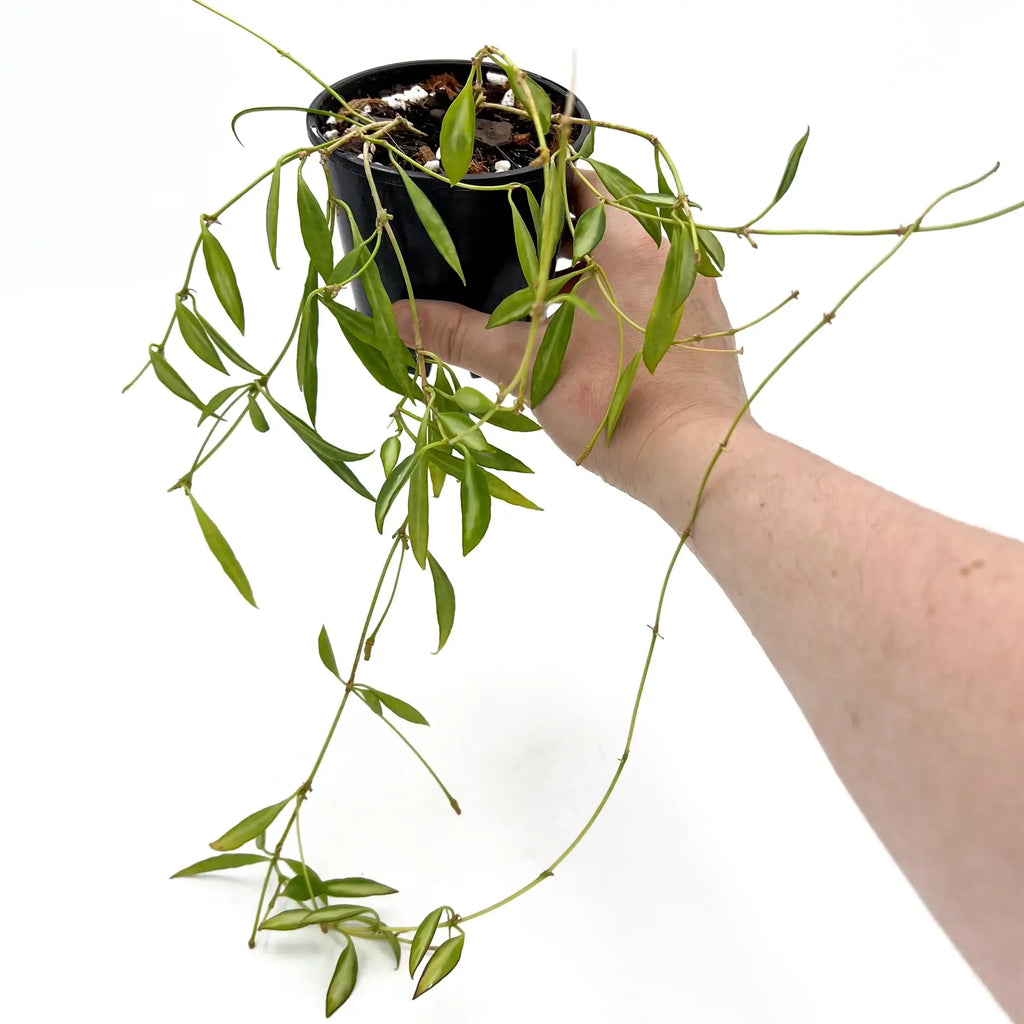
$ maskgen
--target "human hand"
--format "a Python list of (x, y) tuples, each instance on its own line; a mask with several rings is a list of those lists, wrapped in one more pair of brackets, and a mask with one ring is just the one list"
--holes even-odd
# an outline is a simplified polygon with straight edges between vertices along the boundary
[[(651, 505), (657, 504), (659, 479), (670, 450), (675, 472), (679, 453), (689, 449), (678, 440), (713, 428), (720, 435), (747, 400), (736, 356), (722, 351), (735, 348), (732, 335), (699, 341), (704, 351), (683, 344), (671, 347), (652, 376), (641, 363), (610, 446), (601, 438), (583, 464), (616, 487)], [(599, 311), (602, 319), (595, 321), (578, 310), (558, 382), (533, 412), (540, 423), (564, 453), (576, 459), (591, 439), (606, 410), (616, 382), (620, 341), (615, 314), (593, 280), (586, 280), (577, 293)], [(487, 315), (452, 302), (418, 301), (417, 306), (424, 347), (442, 359), (476, 373), (502, 386), (514, 378), (526, 349), (530, 325), (520, 322), (486, 330)], [(665, 261), (665, 244), (660, 250), (634, 218), (623, 211), (609, 208), (605, 236), (592, 255), (604, 268), (620, 309), (642, 326), (652, 306)], [(677, 338), (731, 330), (714, 279), (698, 276), (685, 310)], [(582, 172), (571, 177), (573, 207), (579, 213), (599, 201), (595, 192), (608, 196), (593, 172)], [(399, 332), (407, 341), (414, 337), (408, 302), (394, 305)], [(625, 362), (642, 346), (642, 334), (625, 325)], [(695, 444), (692, 451), (706, 462), (707, 444)]]

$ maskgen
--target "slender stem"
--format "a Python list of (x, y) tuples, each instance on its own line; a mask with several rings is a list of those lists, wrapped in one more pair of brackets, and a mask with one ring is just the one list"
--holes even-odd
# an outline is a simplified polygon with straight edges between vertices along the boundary
[[(247, 414), (247, 409), (240, 414), (214, 446), (201, 459), (198, 455), (187, 475), (189, 479), (200, 467), (206, 463), (227, 440)], [(233, 398), (224, 412), (227, 413), (234, 404), (246, 396), (247, 392), (243, 390)], [(220, 421), (218, 421), (207, 437), (207, 442)]]
[(378, 715), (374, 712), (375, 716), (385, 723), (403, 742), (412, 752), (426, 769), (445, 795), (456, 814), (461, 814), (461, 809), (459, 803), (450, 792), (430, 765), (406, 736), (388, 719), (382, 715)]
[(368, 661), (370, 652), (376, 641), (376, 637), (384, 622), (392, 606), (398, 587), (406, 549), (404, 545), (400, 549), (399, 559), (390, 596), (377, 624), (367, 638), (364, 645), (364, 659)]
[[(692, 335), (686, 338), (674, 341), (672, 345), (692, 345), (703, 340), (720, 337), (728, 337), (749, 329), (765, 320), (790, 302), (798, 298), (799, 290), (794, 290), (782, 301), (765, 313), (748, 323), (736, 328), (732, 328), (728, 330)], [(718, 351), (729, 352), (734, 350), (724, 349), (710, 349), (707, 351)]]

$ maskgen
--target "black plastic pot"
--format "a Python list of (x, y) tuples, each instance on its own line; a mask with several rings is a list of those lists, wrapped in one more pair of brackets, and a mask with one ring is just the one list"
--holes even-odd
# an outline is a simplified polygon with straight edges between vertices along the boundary
[[(406, 262), (416, 298), (454, 301), (489, 314), (505, 297), (526, 284), (517, 257), (506, 191), (482, 192), (454, 188), (406, 164), (402, 167), (427, 195), (450, 231), (467, 281), (465, 287), (436, 250), (419, 221), (397, 172), (391, 166), (372, 165), (373, 175), (383, 207), (393, 215), (392, 227)], [(471, 64), (469, 60), (425, 60), (392, 64), (359, 73), (335, 83), (333, 89), (347, 100), (380, 95), (382, 90), (415, 84), (434, 74), (449, 72), (464, 83)], [(336, 151), (329, 157), (328, 168), (333, 194), (349, 206), (364, 238), (376, 229), (376, 212), (361, 156)], [(500, 185), (517, 182), (529, 187), (539, 200), (543, 192), (542, 168), (524, 168), (504, 172), (466, 175), (466, 183)], [(378, 251), (377, 262), (385, 289), (394, 302), (407, 296), (404, 279), (387, 238)], [(544, 77), (530, 75), (562, 107), (567, 100), (567, 90)], [(306, 131), (315, 146), (325, 142), (321, 116), (308, 114)], [(352, 284), (356, 307), (365, 314), (371, 312), (359, 280)], [(345, 216), (336, 218), (346, 252), (352, 248), (351, 228)], [(311, 103), (314, 109), (334, 109), (337, 103), (325, 90)], [(514, 197), (527, 225), (532, 224), (525, 198), (517, 188)], [(569, 138), (578, 149), (591, 128), (582, 124)], [(590, 117), (586, 107), (574, 97), (575, 116)], [(484, 70), (500, 72), (500, 68), (485, 64)]]

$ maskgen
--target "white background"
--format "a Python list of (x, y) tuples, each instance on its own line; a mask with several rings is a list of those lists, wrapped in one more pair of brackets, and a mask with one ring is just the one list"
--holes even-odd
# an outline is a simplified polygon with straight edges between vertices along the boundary
[[(199, 440), (193, 412), (147, 377), (125, 397), (119, 393), (165, 328), (198, 220), (305, 137), (301, 115), (271, 114), (242, 123), (244, 150), (228, 134), (229, 116), (244, 105), (307, 103), (319, 90), (273, 51), (189, 3), (40, 2), (3, 7), (0, 334), (3, 339), (3, 777), (6, 946), (0, 1014), (14, 1021), (317, 1021), (336, 946), (321, 936), (283, 935), (246, 950), (256, 873), (168, 882), (243, 814), (288, 794), (305, 775), (339, 694), (316, 658), (315, 636), (325, 621), (346, 664), (387, 543), (374, 532), (370, 511), (276, 423), (265, 437), (246, 430), (196, 477), (195, 491), (247, 567), (261, 610), (239, 599), (205, 548), (182, 493), (163, 492), (188, 466)], [(782, 684), (731, 607), (687, 557), (676, 576), (632, 757), (605, 815), (554, 878), (506, 909), (471, 924), (462, 966), (437, 990), (413, 1005), (409, 980), (364, 946), (360, 987), (338, 1019), (500, 1024), (517, 1021), (784, 1023), (997, 1022), (1005, 1019), (909, 888), (837, 781)], [(595, 116), (658, 129), (709, 221), (739, 223), (764, 204), (805, 124), (813, 128), (796, 186), (769, 222), (776, 226), (891, 227), (911, 221), (933, 196), (1003, 160), (999, 175), (943, 207), (938, 221), (973, 216), (1024, 198), (1020, 3), (567, 3), (362, 5), (236, 1), (229, 9), (332, 80), (390, 60), (469, 55), (485, 42), (502, 46), (524, 66), (565, 83), (576, 49), (579, 92)], [(429, 580), (411, 572), (363, 680), (416, 703), (434, 723), (415, 736), (465, 808), (459, 819), (396, 738), (357, 707), (346, 717), (303, 819), (307, 858), (324, 874), (368, 874), (402, 890), (378, 904), (392, 923), (412, 923), (441, 902), (466, 914), (514, 890), (549, 863), (585, 821), (616, 765), (673, 534), (652, 513), (567, 462), (541, 435), (507, 443), (538, 471), (521, 485), (546, 512), (498, 508), (486, 544), (463, 562), (452, 529), (436, 525), (433, 546), (458, 590), (458, 618), (449, 646), (437, 659)], [(1022, 374), (1020, 215), (911, 241), (767, 391), (757, 413), (768, 428), (921, 503), (996, 531), (1021, 536), (1018, 397)], [(801, 299), (745, 340), (744, 370), (751, 386), (889, 244), (891, 240), (765, 240), (756, 253), (730, 238), (723, 295), (738, 324), (800, 287)], [(245, 348), (258, 363), (276, 351), (302, 280), (302, 257), (289, 239), (278, 275), (265, 257), (261, 194), (225, 218), (220, 234), (237, 265), (250, 319)], [(388, 397), (364, 384), (340, 337), (322, 342), (322, 431), (349, 449), (375, 448), (387, 431)], [(653, 185), (646, 148), (604, 135), (604, 157)], [(169, 351), (204, 395), (221, 386), (176, 343)], [(357, 467), (377, 486), (376, 459)]]

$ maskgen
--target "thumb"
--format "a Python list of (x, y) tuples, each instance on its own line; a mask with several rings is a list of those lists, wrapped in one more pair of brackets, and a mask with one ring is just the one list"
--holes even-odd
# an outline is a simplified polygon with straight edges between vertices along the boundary
[[(488, 315), (456, 303), (420, 300), (416, 305), (423, 348), (445, 361), (480, 375), (501, 386), (510, 382), (518, 369), (524, 355), (528, 334), (528, 324), (516, 323), (486, 330)], [(393, 309), (400, 337), (411, 348), (416, 344), (410, 302), (404, 300), (394, 304)]]

